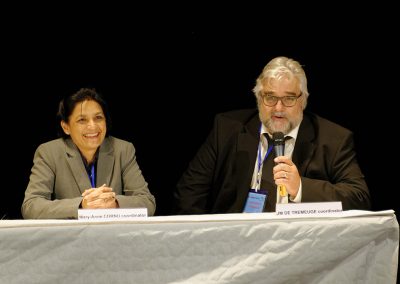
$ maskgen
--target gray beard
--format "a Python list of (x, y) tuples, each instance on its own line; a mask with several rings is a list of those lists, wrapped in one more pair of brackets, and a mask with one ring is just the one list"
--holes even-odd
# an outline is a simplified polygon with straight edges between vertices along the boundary
[[(281, 124), (279, 127), (274, 123), (270, 117), (264, 120), (262, 119), (261, 114), (260, 112), (259, 115), (261, 121), (264, 125), (269, 133), (282, 132), (286, 135), (292, 130), (298, 126), (302, 120), (303, 116), (303, 112), (302, 111), (299, 115), (286, 123), (282, 126)], [(285, 117), (287, 116), (283, 115), (281, 116)], [(274, 113), (270, 114), (273, 115)]]

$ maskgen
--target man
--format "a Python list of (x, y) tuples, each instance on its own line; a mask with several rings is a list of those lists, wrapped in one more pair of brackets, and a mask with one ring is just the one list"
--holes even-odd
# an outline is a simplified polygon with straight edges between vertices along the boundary
[[(275, 203), (341, 201), (344, 210), (353, 209), (370, 209), (370, 200), (369, 191), (357, 161), (352, 132), (336, 124), (311, 113), (303, 113), (308, 100), (307, 80), (304, 70), (297, 61), (284, 57), (278, 57), (271, 60), (264, 68), (257, 80), (253, 90), (257, 101), (258, 109), (240, 110), (220, 114), (216, 116), (213, 129), (179, 181), (174, 195), (176, 214), (206, 214), (275, 211)], [(275, 133), (284, 133), (285, 154), (272, 159), (272, 140)]]

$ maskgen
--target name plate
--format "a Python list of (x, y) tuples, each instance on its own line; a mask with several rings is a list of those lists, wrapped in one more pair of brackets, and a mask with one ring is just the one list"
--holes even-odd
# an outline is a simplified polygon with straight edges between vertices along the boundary
[(308, 216), (324, 216), (332, 214), (336, 214), (342, 212), (342, 202), (307, 202), (305, 203), (289, 203), (285, 204), (277, 203), (276, 206), (276, 211), (277, 215), (284, 216), (297, 216), (301, 217)]
[(117, 208), (113, 209), (78, 209), (78, 220), (93, 221), (102, 221), (123, 220), (133, 220), (139, 218), (148, 217), (147, 208)]

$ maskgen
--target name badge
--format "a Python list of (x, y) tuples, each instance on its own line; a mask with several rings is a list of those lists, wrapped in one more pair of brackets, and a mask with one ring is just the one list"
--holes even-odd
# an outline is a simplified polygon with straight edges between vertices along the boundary
[(259, 190), (251, 189), (249, 192), (246, 202), (245, 207), (243, 212), (246, 213), (262, 213), (265, 205), (265, 202), (267, 198), (267, 191), (265, 190)]

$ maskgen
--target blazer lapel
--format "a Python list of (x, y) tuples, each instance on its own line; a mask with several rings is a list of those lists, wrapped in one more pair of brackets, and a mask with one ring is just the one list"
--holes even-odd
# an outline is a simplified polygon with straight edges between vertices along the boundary
[(110, 187), (111, 179), (111, 175), (114, 163), (114, 158), (112, 154), (114, 150), (110, 142), (110, 138), (106, 138), (103, 143), (100, 147), (97, 165), (97, 176), (96, 174), (97, 180), (97, 186), (103, 186), (101, 185), (105, 184)]
[(235, 167), (236, 169), (235, 184), (237, 195), (235, 202), (231, 209), (232, 212), (242, 212), (249, 191), (255, 163), (257, 154), (257, 149), (259, 141), (259, 128), (261, 124), (257, 115), (246, 125), (245, 125), (242, 132), (238, 134), (237, 155)]
[(314, 142), (315, 137), (315, 133), (313, 125), (309, 116), (305, 115), (301, 123), (297, 138), (296, 140), (292, 158), (293, 161), (296, 165), (298, 169), (301, 176), (305, 174), (307, 168), (312, 156), (313, 156), (316, 146)]
[(81, 193), (85, 192), (83, 191), (92, 187), (91, 186), (90, 181), (83, 163), (82, 158), (78, 149), (71, 139), (66, 139), (65, 141), (66, 145), (66, 149), (67, 161), (71, 172), (79, 189), (80, 193)]

